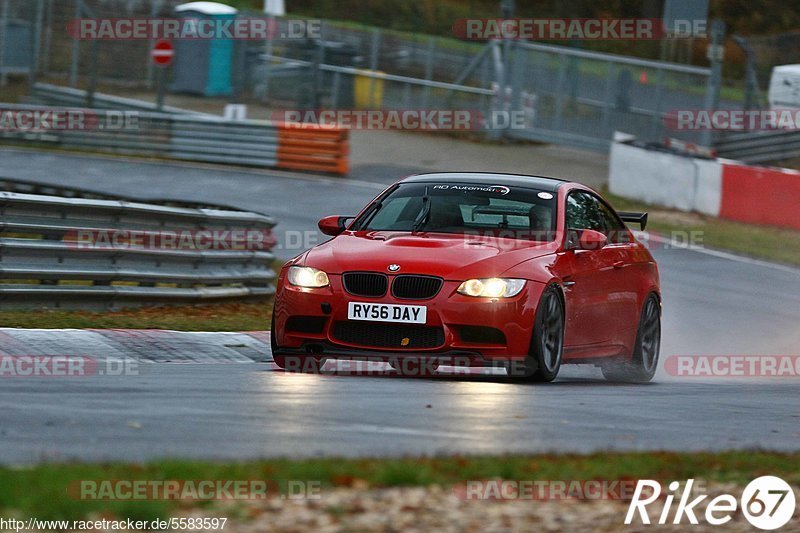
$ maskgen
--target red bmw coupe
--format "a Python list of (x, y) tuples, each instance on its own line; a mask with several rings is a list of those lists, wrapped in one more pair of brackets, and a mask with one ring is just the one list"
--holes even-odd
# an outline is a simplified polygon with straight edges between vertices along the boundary
[(550, 178), (487, 173), (438, 173), (412, 176), (390, 186), (354, 217), (329, 216), (319, 222), (321, 232), (335, 237), (287, 262), (280, 273), (272, 322), (272, 346), (275, 363), (282, 368), (318, 368), (326, 359), (361, 359), (386, 361), (399, 371), (442, 366), (505, 366), (510, 374), (536, 381), (553, 381), (562, 365), (578, 363), (599, 365), (606, 379), (643, 382), (651, 380), (657, 370), (661, 330), (661, 302), (657, 264), (645, 246), (637, 241), (624, 222), (646, 225), (646, 213), (617, 213), (598, 193), (580, 184)]

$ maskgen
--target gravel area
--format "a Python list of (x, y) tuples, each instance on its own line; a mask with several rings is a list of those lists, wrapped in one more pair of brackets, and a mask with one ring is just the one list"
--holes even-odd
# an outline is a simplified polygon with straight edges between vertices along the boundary
[[(642, 525), (637, 518), (631, 526), (623, 525), (629, 502), (617, 500), (503, 501), (496, 500), (470, 501), (459, 498), (453, 489), (433, 486), (424, 488), (398, 488), (376, 489), (342, 488), (323, 491), (320, 500), (272, 500), (246, 506), (244, 513), (248, 520), (232, 519), (225, 528), (226, 533), (302, 532), (313, 530), (321, 532), (360, 531), (369, 532), (416, 532), (437, 531), (468, 532), (543, 531), (551, 532), (570, 531), (614, 532), (621, 531), (650, 531), (653, 526)], [(738, 511), (731, 521), (721, 527), (705, 524), (703, 517), (705, 507), (701, 504), (694, 509), (701, 525), (690, 526), (685, 518), (682, 524), (658, 526), (658, 531), (681, 532), (690, 527), (695, 532), (742, 532), (755, 530)], [(731, 494), (738, 499), (744, 487), (734, 485), (713, 485), (706, 490), (710, 496), (703, 503), (720, 494)], [(652, 520), (657, 521), (663, 507), (663, 499), (648, 508)], [(800, 515), (797, 510), (793, 521), (782, 529), (797, 531)], [(676, 498), (667, 522), (672, 521), (678, 503)], [(800, 491), (795, 489), (796, 496), (800, 502)], [(206, 516), (216, 516), (208, 511)], [(240, 508), (237, 514), (243, 516)]]

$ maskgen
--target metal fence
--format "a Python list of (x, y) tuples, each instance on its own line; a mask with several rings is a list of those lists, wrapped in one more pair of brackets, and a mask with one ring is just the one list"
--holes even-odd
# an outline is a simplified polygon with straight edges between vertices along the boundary
[[(276, 38), (263, 42), (239, 40), (236, 44), (231, 101), (275, 108), (461, 109), (516, 112), (525, 116), (524, 128), (506, 132), (510, 138), (567, 144), (597, 150), (606, 150), (616, 129), (653, 142), (672, 137), (694, 143), (713, 144), (710, 132), (670, 131), (662, 120), (666, 113), (679, 109), (740, 108), (741, 101), (719, 101), (719, 84), (712, 83), (712, 69), (527, 42), (480, 43), (373, 28), (322, 20), (319, 40)], [(90, 74), (95, 74), (101, 85), (153, 88), (154, 71), (148, 52), (152, 43), (140, 41), (103, 41), (91, 43), (72, 40), (65, 32), (68, 21), (90, 11), (95, 17), (172, 16), (178, 0), (0, 0), (11, 8), (12, 16), (29, 22), (37, 38), (36, 73), (49, 80), (63, 80), (74, 87), (89, 84)], [(358, 88), (368, 87), (369, 98), (358, 98)], [(289, 21), (277, 18), (283, 32)], [(243, 12), (242, 16), (264, 15)]]
[(664, 120), (665, 115), (679, 109), (703, 109), (706, 105), (710, 69), (685, 65), (591, 52), (577, 49), (521, 42), (509, 43), (507, 53), (509, 57), (504, 107), (533, 115), (528, 128), (508, 130), (509, 135), (516, 138), (576, 145), (605, 150), (609, 147), (614, 131), (621, 131), (649, 141), (673, 137), (692, 142), (710, 142), (710, 134), (703, 138), (701, 133), (670, 131)]
[[(166, 303), (191, 303), (266, 298), (274, 294), (273, 254), (269, 250), (272, 245), (269, 236), (275, 223), (270, 217), (253, 213), (200, 208), (171, 207), (122, 201), (70, 198), (0, 191), (0, 305), (4, 308), (109, 308)], [(265, 235), (263, 248), (239, 249), (235, 246), (204, 248), (108, 244), (99, 239), (92, 243), (82, 240), (85, 235), (137, 236), (143, 243), (153, 239), (162, 244), (167, 235), (230, 234), (235, 231)]]

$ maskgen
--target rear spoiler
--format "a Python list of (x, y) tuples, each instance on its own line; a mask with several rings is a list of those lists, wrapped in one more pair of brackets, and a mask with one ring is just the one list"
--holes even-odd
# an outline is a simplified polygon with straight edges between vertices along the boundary
[(640, 224), (642, 232), (646, 227), (648, 220), (648, 213), (626, 212), (618, 212), (618, 214), (623, 221), (627, 222)]

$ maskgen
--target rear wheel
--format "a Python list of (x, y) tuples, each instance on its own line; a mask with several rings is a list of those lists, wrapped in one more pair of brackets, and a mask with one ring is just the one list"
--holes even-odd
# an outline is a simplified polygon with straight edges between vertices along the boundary
[(610, 381), (641, 383), (648, 382), (652, 380), (657, 370), (660, 351), (661, 329), (661, 308), (659, 298), (654, 294), (650, 294), (646, 300), (643, 308), (634, 348), (633, 358), (629, 361), (604, 364), (601, 369), (605, 378)]
[(564, 338), (564, 307), (560, 292), (556, 286), (550, 286), (543, 292), (536, 314), (529, 354), (523, 362), (511, 362), (507, 367), (509, 375), (536, 382), (549, 382), (554, 380), (559, 372), (562, 361)]

